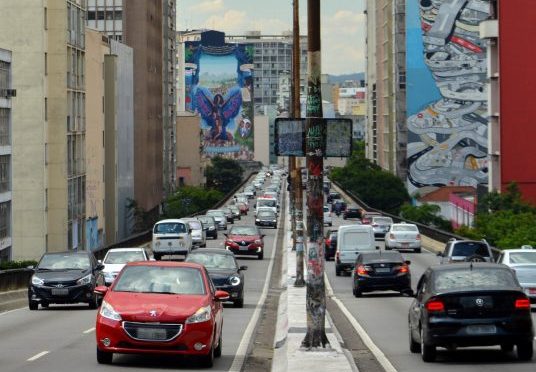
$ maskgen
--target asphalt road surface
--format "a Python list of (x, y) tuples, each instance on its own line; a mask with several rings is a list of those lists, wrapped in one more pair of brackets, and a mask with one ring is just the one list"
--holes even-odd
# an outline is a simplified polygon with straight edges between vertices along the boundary
[[(0, 372), (35, 372), (110, 371), (117, 371), (127, 367), (129, 371), (180, 370), (199, 370), (194, 362), (184, 358), (160, 356), (115, 355), (113, 365), (99, 365), (96, 360), (95, 322), (96, 318), (96, 311), (87, 309), (87, 305), (73, 305), (69, 306), (51, 305), (49, 309), (40, 309), (32, 312), (26, 308), (0, 314)], [(277, 230), (273, 229), (262, 229), (266, 235), (264, 261), (256, 258), (238, 257), (239, 265), (247, 265), (248, 269), (245, 273), (245, 303), (242, 309), (234, 308), (230, 305), (224, 305), (223, 353), (221, 358), (216, 358), (213, 371), (228, 371), (232, 365), (244, 333), (260, 299), (267, 276)], [(223, 248), (224, 231), (220, 231), (218, 240), (207, 240), (207, 248)], [(250, 212), (235, 224), (254, 224), (254, 215), (253, 202), (250, 202)]]

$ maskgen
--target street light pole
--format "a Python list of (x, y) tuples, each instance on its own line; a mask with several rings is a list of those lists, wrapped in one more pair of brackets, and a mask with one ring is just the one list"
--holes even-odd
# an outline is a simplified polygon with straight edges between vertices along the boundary
[(307, 259), (307, 294), (306, 299), (307, 321), (307, 332), (301, 346), (309, 349), (330, 346), (325, 331), (325, 322), (326, 304), (324, 274), (323, 212), (324, 199), (322, 187), (323, 183), (323, 160), (325, 144), (325, 127), (322, 120), (321, 71), (320, 0), (308, 0), (308, 81), (306, 133), (306, 154), (308, 174), (307, 213), (307, 223), (308, 235), (307, 250), (308, 254)]

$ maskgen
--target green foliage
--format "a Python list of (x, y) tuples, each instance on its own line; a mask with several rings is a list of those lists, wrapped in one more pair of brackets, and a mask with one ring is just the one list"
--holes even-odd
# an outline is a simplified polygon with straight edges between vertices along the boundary
[(223, 199), (224, 195), (222, 192), (210, 189), (208, 190), (203, 188), (190, 186), (186, 186), (181, 188), (174, 194), (167, 199), (165, 205), (165, 218), (181, 218), (210, 208), (219, 201)]
[(33, 260), (26, 260), (22, 261), (12, 261), (0, 262), (0, 270), (21, 269), (25, 268), (29, 266), (36, 266), (37, 262)]
[(400, 216), (405, 219), (420, 223), (440, 229), (446, 231), (452, 231), (452, 228), (450, 222), (442, 217), (439, 213), (440, 213), (440, 207), (436, 205), (432, 204), (424, 204), (420, 206), (413, 206), (409, 204), (404, 204), (401, 209)]
[(399, 178), (388, 172), (383, 170), (365, 157), (365, 146), (363, 141), (357, 141), (354, 145), (354, 150), (345, 167), (341, 168), (334, 168), (331, 172), (331, 179), (340, 183), (344, 189), (351, 191), (358, 196), (366, 203), (375, 208), (396, 214), (399, 212), (401, 206), (410, 199), (404, 184)]
[(206, 168), (207, 187), (213, 189), (220, 191), (225, 195), (239, 185), (242, 179), (243, 170), (237, 161), (230, 159), (225, 159), (220, 157), (212, 158), (212, 164)]
[(126, 207), (132, 217), (134, 221), (133, 226), (133, 233), (136, 233), (148, 230), (153, 227), (154, 221), (154, 217), (150, 213), (141, 208), (137, 202), (138, 201), (128, 198)]

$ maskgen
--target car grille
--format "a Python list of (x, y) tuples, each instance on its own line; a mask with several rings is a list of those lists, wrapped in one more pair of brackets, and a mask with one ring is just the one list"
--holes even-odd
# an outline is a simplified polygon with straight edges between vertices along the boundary
[(240, 246), (248, 246), (253, 242), (249, 241), (236, 241), (236, 245), (237, 244)]
[(182, 331), (184, 325), (180, 324), (165, 324), (147, 323), (127, 322), (123, 322), (123, 328), (130, 337), (136, 340), (143, 341), (165, 342), (170, 341), (178, 337)]

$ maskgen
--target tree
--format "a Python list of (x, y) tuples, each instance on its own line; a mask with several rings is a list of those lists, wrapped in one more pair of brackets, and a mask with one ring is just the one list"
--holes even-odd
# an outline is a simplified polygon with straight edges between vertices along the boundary
[(209, 209), (219, 201), (223, 199), (224, 195), (222, 192), (210, 189), (205, 189), (200, 187), (186, 186), (181, 188), (167, 199), (165, 205), (165, 216), (168, 218), (179, 218), (194, 214), (204, 210)]
[(230, 159), (225, 159), (220, 157), (212, 158), (212, 164), (206, 168), (207, 187), (220, 191), (226, 194), (239, 185), (242, 179), (243, 170), (237, 161)]

